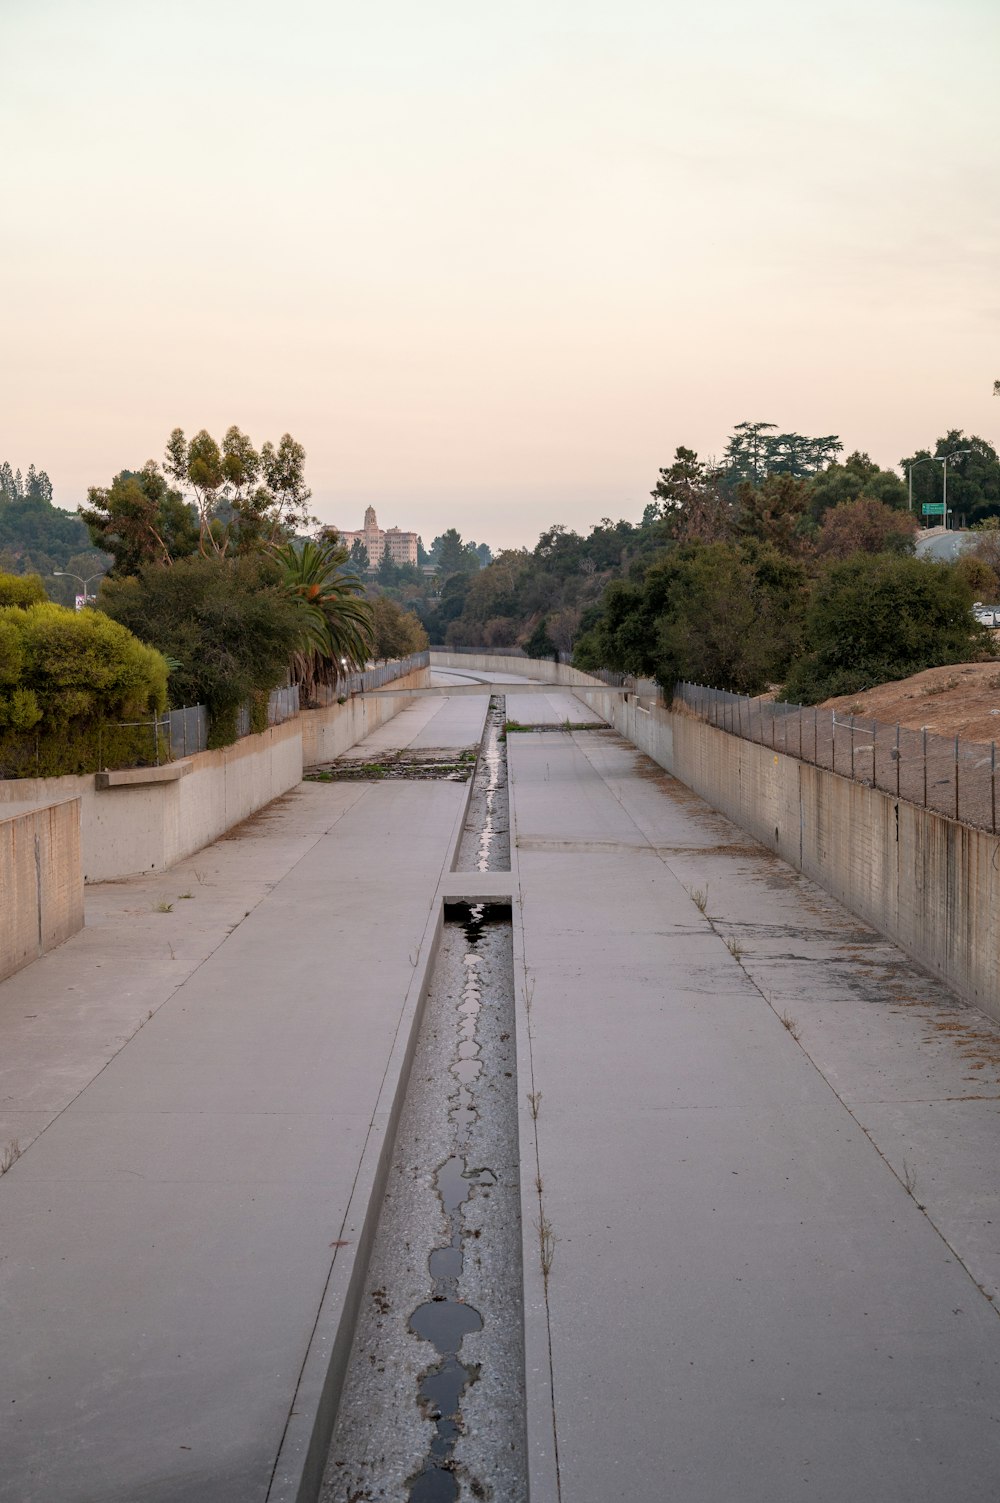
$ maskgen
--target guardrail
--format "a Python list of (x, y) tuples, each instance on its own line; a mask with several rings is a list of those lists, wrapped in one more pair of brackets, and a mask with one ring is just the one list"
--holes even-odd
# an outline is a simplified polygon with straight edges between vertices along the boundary
[(975, 742), (853, 715), (844, 711), (762, 700), (691, 683), (678, 683), (674, 690), (674, 702), (721, 730), (758, 743), (976, 827), (997, 832), (996, 742)]

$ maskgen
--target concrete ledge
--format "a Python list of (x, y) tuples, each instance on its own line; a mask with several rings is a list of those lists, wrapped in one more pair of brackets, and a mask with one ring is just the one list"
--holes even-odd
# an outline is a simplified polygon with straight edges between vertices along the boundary
[(510, 872), (487, 872), (481, 873), (449, 872), (438, 889), (438, 898), (445, 903), (495, 903), (506, 905), (512, 904), (514, 893), (514, 881)]
[(99, 791), (105, 791), (120, 787), (131, 787), (174, 782), (186, 775), (193, 769), (193, 758), (188, 758), (153, 767), (112, 770), (95, 773), (95, 788)]

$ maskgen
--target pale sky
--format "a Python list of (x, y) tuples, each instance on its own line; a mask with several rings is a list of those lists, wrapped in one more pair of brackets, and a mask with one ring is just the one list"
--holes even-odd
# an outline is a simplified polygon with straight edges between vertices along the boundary
[(169, 430), (241, 426), (257, 443), (289, 431), (306, 446), (314, 509), (323, 520), (356, 529), (369, 502), (381, 521), (432, 536), (449, 526), (495, 547), (529, 545), (553, 521), (585, 530), (604, 514), (638, 519), (657, 474), (680, 443), (717, 456), (736, 422), (761, 419), (808, 434), (834, 433), (888, 465), (954, 426), (1000, 440), (1000, 194), (1000, 7), (995, 0), (616, 0), (511, 0), (493, 7), (446, 0), (0, 0), (0, 459), (49, 470), (57, 503), (71, 509), (118, 470), (161, 456)]

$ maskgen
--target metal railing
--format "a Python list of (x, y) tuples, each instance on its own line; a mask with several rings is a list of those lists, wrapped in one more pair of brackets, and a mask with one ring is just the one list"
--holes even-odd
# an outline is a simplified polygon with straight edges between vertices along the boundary
[(425, 649), (404, 658), (380, 663), (362, 671), (347, 674), (332, 686), (321, 686), (314, 696), (315, 703), (319, 706), (335, 703), (354, 694), (380, 688), (412, 672), (429, 665), (430, 651)]
[(674, 687), (674, 704), (684, 704), (691, 713), (724, 731), (832, 771), (969, 825), (997, 832), (997, 769), (996, 742), (963, 741), (959, 736), (943, 736), (924, 727), (916, 730), (843, 711), (766, 701), (698, 685), (679, 683)]

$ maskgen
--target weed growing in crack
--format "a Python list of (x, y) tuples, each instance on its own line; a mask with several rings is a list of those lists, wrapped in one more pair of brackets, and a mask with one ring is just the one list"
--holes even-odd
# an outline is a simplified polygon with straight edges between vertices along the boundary
[(15, 1138), (9, 1141), (0, 1152), (0, 1177), (8, 1171), (21, 1155), (22, 1151), (19, 1140)]
[(543, 1181), (540, 1173), (536, 1175), (535, 1184), (536, 1191), (540, 1198), (543, 1192)]
[(164, 900), (154, 905), (153, 911), (159, 913), (171, 913), (173, 910), (173, 904), (169, 903)]
[(906, 1191), (911, 1197), (915, 1197), (916, 1179), (916, 1173), (909, 1161), (904, 1158), (902, 1165), (901, 1180)]
[(540, 1265), (544, 1281), (547, 1286), (553, 1263), (556, 1238), (550, 1222), (542, 1212), (538, 1221), (540, 1255)]
[(527, 1093), (527, 1097), (531, 1110), (533, 1120), (537, 1121), (539, 1113), (542, 1096), (541, 1090), (535, 1092)]
[(526, 1010), (530, 1017), (532, 1007), (535, 987), (535, 978), (526, 976), (524, 990)]
[(745, 952), (738, 939), (734, 937), (729, 937), (726, 941), (727, 948), (732, 956), (737, 962), (741, 961), (742, 957)]
[(798, 1023), (786, 1011), (781, 1014), (780, 1020), (794, 1040), (798, 1041), (800, 1032)]
[(703, 888), (687, 888), (689, 895), (701, 913), (705, 914), (707, 908), (708, 896), (708, 884)]

